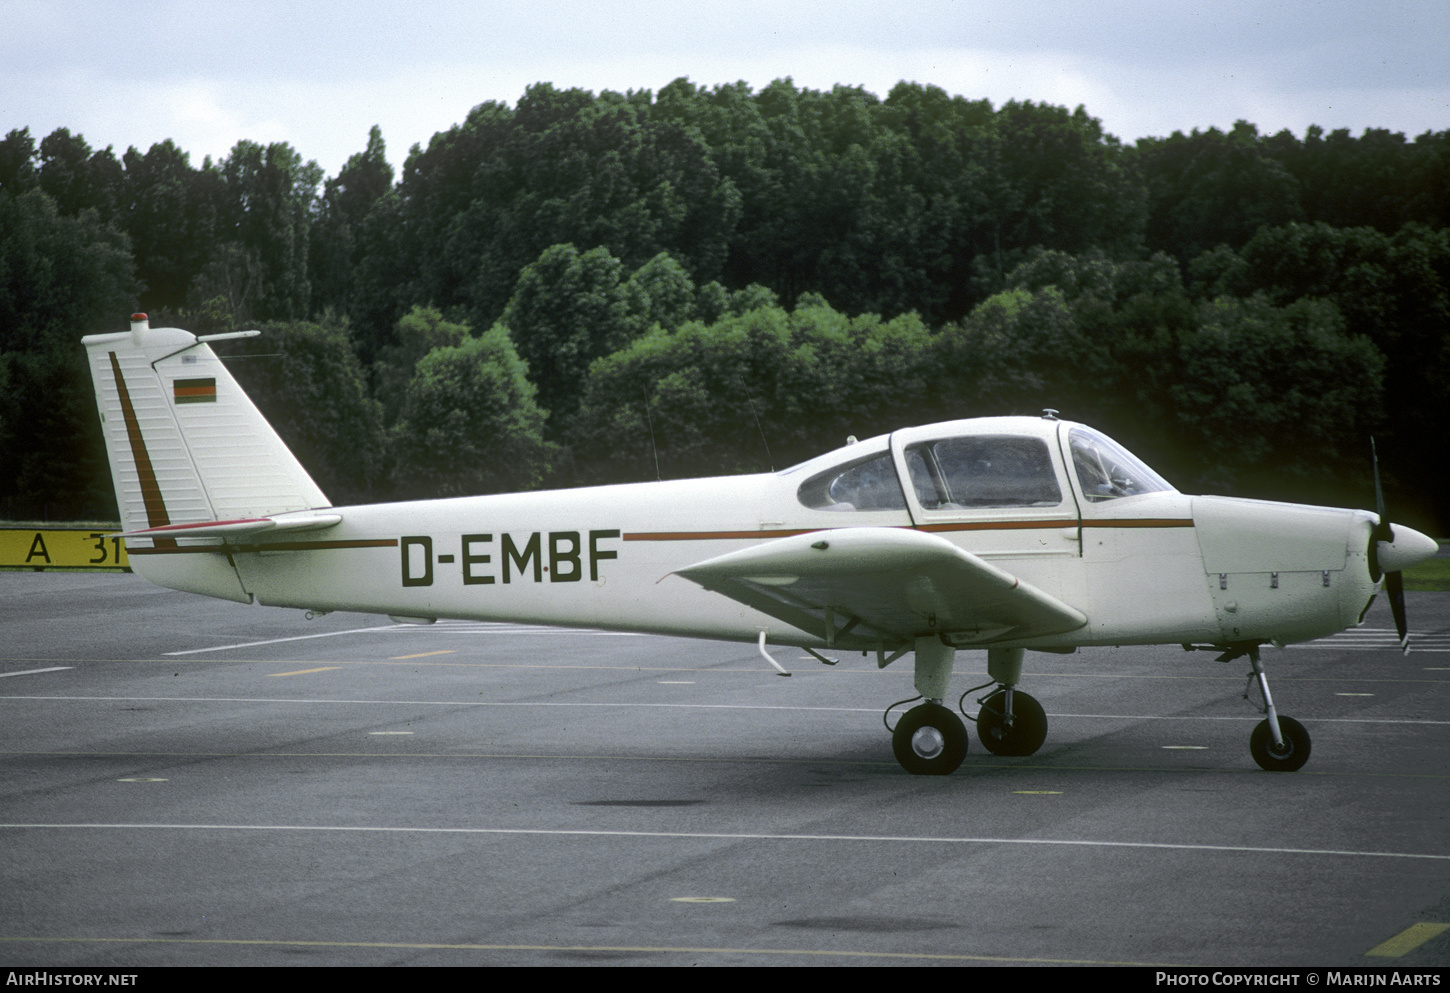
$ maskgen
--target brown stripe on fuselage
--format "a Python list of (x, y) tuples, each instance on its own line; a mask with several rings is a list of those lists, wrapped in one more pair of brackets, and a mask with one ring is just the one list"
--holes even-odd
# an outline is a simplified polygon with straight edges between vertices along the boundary
[(1127, 518), (1129, 519), (1117, 519), (1083, 520), (1081, 524), (1085, 527), (1112, 528), (1165, 528), (1194, 527), (1194, 522), (1192, 518), (1140, 519)]
[(623, 541), (674, 541), (717, 540), (788, 537), (830, 529), (818, 528), (788, 529), (736, 531), (684, 532), (656, 532), (626, 533), (621, 536)]
[(935, 533), (940, 532), (1002, 530), (1059, 529), (1066, 527), (1076, 527), (1079, 522), (1075, 519), (1052, 519), (1050, 520), (1025, 520), (1009, 521), (997, 520), (966, 522), (932, 523), (917, 525), (916, 530)]
[[(190, 553), (216, 552), (247, 553), (278, 551), (303, 551), (374, 547), (396, 547), (399, 539), (358, 539), (354, 540), (278, 542), (238, 545), (224, 544), (146, 549), (136, 549), (132, 554), (156, 554), (163, 551)], [(805, 529), (775, 529), (744, 531), (650, 532), (631, 532), (621, 535), (623, 541), (650, 541), (767, 540), (836, 529), (830, 528), (809, 528)], [(1069, 518), (1050, 521), (1003, 521), (921, 525), (911, 529), (927, 532), (1039, 529), (1073, 527), (1079, 523)], [(1081, 522), (1087, 527), (1132, 528), (1162, 528), (1193, 527), (1193, 519), (1119, 519)], [(173, 540), (157, 538), (158, 542)]]
[(280, 542), (267, 544), (257, 543), (242, 545), (230, 545), (224, 544), (176, 547), (173, 539), (157, 539), (174, 542), (170, 547), (128, 550), (129, 554), (222, 553), (238, 554), (277, 551), (301, 551), (380, 547), (397, 547), (399, 539), (370, 539)]
[[(108, 352), (121, 405), (129, 442), (137, 470), (149, 527), (162, 527), (170, 524), (162, 493), (159, 487), (119, 363), (115, 352)], [(174, 538), (153, 538), (155, 549), (176, 547)]]
[[(1042, 529), (1057, 529), (1080, 526), (1102, 528), (1164, 528), (1191, 527), (1195, 524), (1191, 518), (1145, 519), (1129, 519), (1095, 520), (1060, 519), (1046, 520), (1003, 520), (939, 523), (900, 527), (931, 533), (949, 532)], [(649, 532), (627, 532), (622, 535), (623, 541), (683, 541), (749, 539), (769, 539), (789, 537), (837, 528), (808, 528), (804, 529), (765, 529), (749, 531)]]

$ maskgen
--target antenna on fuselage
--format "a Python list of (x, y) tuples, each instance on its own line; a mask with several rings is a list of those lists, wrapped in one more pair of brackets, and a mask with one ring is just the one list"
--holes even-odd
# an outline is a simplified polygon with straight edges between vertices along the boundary
[(747, 401), (749, 405), (763, 444), (767, 453), (767, 459), (771, 472), (775, 472), (772, 455), (762, 427), (751, 398), (747, 395)]
[(656, 441), (652, 425), (652, 418), (650, 412), (650, 403), (648, 393), (642, 389), (642, 395), (644, 399), (644, 405), (651, 442), (652, 450), (657, 476), (657, 481), (662, 480), (662, 474), (661, 474)]

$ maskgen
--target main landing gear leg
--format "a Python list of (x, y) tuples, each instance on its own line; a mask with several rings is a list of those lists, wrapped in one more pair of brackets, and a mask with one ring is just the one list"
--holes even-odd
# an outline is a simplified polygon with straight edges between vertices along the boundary
[(1251, 753), (1259, 766), (1267, 771), (1295, 771), (1304, 765), (1310, 754), (1310, 736), (1299, 722), (1279, 715), (1272, 700), (1266, 676), (1260, 661), (1259, 646), (1254, 645), (1244, 649), (1253, 665), (1244, 694), (1247, 700), (1249, 688), (1257, 681), (1264, 703), (1265, 720), (1255, 727), (1250, 740)]
[(1024, 652), (1022, 648), (988, 649), (988, 673), (999, 689), (983, 700), (977, 719), (978, 737), (992, 754), (1007, 756), (1026, 756), (1035, 753), (1045, 740), (1047, 725), (1046, 714), (1037, 699), (1014, 688), (1020, 679)]
[(920, 775), (945, 775), (954, 771), (966, 756), (968, 737), (962, 721), (941, 703), (946, 694), (956, 650), (935, 636), (917, 638), (915, 653), (915, 687), (926, 701), (906, 713), (893, 730), (893, 751), (899, 762), (909, 773)]

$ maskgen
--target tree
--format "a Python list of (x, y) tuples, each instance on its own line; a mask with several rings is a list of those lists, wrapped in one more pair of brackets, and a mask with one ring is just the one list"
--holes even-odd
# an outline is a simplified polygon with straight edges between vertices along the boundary
[(0, 492), (14, 512), (37, 517), (45, 514), (102, 517), (114, 514), (114, 501), (81, 335), (123, 327), (125, 315), (134, 310), (137, 289), (132, 259), (124, 235), (87, 210), (76, 216), (62, 216), (49, 196), (37, 189), (16, 196), (0, 193), (0, 364), (8, 381), (0, 396)]
[(1042, 251), (1010, 273), (1011, 289), (984, 302), (964, 320), (944, 328), (927, 353), (937, 417), (1060, 409), (1065, 417), (1091, 423), (1118, 437), (1185, 490), (1326, 502), (1354, 499), (1356, 442), (1381, 416), (1383, 358), (1369, 339), (1348, 332), (1339, 310), (1328, 301), (1302, 300), (1280, 307), (1263, 294), (1243, 299), (1227, 296), (1195, 303), (1182, 288), (1176, 265), (1165, 256), (1123, 263), (1092, 250), (1078, 255)]
[[(1427, 439), (1437, 436), (1450, 413), (1450, 251), (1450, 231), (1409, 223), (1390, 236), (1370, 228), (1337, 228), (1320, 223), (1263, 229), (1244, 247), (1227, 283), (1240, 296), (1262, 291), (1277, 304), (1316, 299), (1330, 300), (1343, 316), (1347, 334), (1366, 337), (1385, 358), (1383, 420), (1366, 425), (1363, 435), (1374, 431), (1386, 471), (1399, 474), (1398, 505), (1420, 516), (1432, 530), (1450, 521), (1450, 470), (1442, 459), (1427, 457)], [(1361, 458), (1368, 441), (1362, 436), (1353, 447)]]
[(379, 126), (373, 125), (365, 151), (350, 157), (337, 176), (326, 181), (319, 206), (319, 216), (310, 229), (309, 263), (312, 273), (312, 312), (321, 312), (329, 307), (346, 314), (350, 310), (355, 268), (360, 260), (361, 249), (366, 243), (360, 237), (364, 223), (378, 201), (392, 190), (394, 171), (386, 159), (386, 148)]
[(504, 327), (496, 325), (482, 336), (466, 338), (458, 345), (435, 348), (419, 362), (391, 436), (395, 459), (394, 488), (404, 497), (455, 496), (535, 488), (544, 480), (557, 450), (542, 437), (545, 414), (534, 401), (534, 390)]
[(414, 378), (420, 360), (437, 348), (461, 345), (470, 336), (470, 328), (465, 324), (446, 321), (440, 311), (430, 307), (416, 307), (397, 322), (393, 336), (396, 343), (382, 348), (373, 369), (374, 394), (382, 403), (383, 423), (389, 427), (393, 426), (403, 405), (408, 387)]
[(303, 163), (300, 155), (286, 143), (274, 143), (265, 147), (243, 139), (219, 166), (225, 192), (224, 209), (220, 212), (221, 228), (212, 264), (240, 259), (254, 260), (261, 270), (260, 290), (252, 312), (237, 313), (238, 319), (281, 319), (305, 317), (310, 309), (311, 290), (308, 266), (309, 230), (322, 170), (313, 162)]
[(36, 148), (28, 128), (10, 130), (0, 144), (0, 192), (12, 195), (18, 195), (36, 186), (35, 164)]
[(1228, 134), (1215, 128), (1185, 136), (1179, 131), (1167, 139), (1147, 138), (1138, 141), (1132, 157), (1148, 195), (1147, 244), (1150, 249), (1171, 252), (1184, 261), (1220, 243), (1241, 247), (1261, 226), (1287, 223), (1301, 218), (1300, 183), (1283, 164), (1266, 152), (1255, 125), (1239, 120)]
[(379, 497), (384, 486), (387, 444), (379, 404), (369, 396), (363, 371), (353, 351), (349, 330), (342, 320), (324, 322), (280, 322), (261, 325), (261, 345), (231, 345), (229, 368), (267, 419), (334, 504), (356, 503)]
[(633, 335), (642, 334), (655, 324), (672, 330), (695, 316), (696, 287), (683, 266), (667, 252), (661, 252), (630, 275), (624, 286), (624, 294), (633, 325)]
[(709, 326), (694, 320), (673, 331), (657, 326), (622, 350), (593, 363), (578, 412), (567, 432), (580, 477), (591, 482), (654, 479), (657, 469), (666, 478), (769, 470), (839, 446), (850, 432), (863, 436), (901, 424), (924, 393), (921, 356), (929, 333), (917, 316), (907, 315), (885, 322), (871, 314), (852, 319), (817, 300), (807, 299), (791, 313), (772, 305), (723, 316)]
[(592, 360), (623, 348), (637, 331), (619, 260), (602, 247), (581, 253), (570, 243), (549, 247), (519, 274), (516, 286), (501, 319), (538, 389), (539, 401), (550, 413), (568, 414), (577, 406), (579, 388)]
[[(208, 159), (201, 170), (191, 167), (188, 155), (169, 139), (152, 145), (144, 155), (132, 147), (123, 155), (125, 224), (136, 256), (138, 276), (145, 286), (140, 305), (150, 313), (159, 310), (176, 311), (185, 306), (194, 281), (216, 252), (224, 180)], [(213, 292), (204, 295), (203, 299), (217, 295)]]
[(520, 271), (551, 245), (565, 243), (604, 247), (630, 271), (666, 249), (680, 261), (695, 280), (718, 276), (738, 211), (738, 199), (728, 183), (722, 183), (699, 134), (675, 122), (651, 119), (649, 93), (561, 91), (542, 83), (527, 90), (514, 110), (492, 102), (475, 107), (462, 124), (434, 137), (427, 149), (410, 154), (399, 189), (401, 212), (412, 242), (404, 247), (412, 302), (430, 301), (441, 307), (464, 306), (474, 326), (488, 325), (504, 310)]
[(103, 221), (115, 220), (123, 196), (124, 170), (109, 148), (94, 153), (81, 135), (72, 135), (66, 128), (59, 128), (40, 142), (39, 185), (56, 203), (59, 212), (66, 215), (75, 214), (85, 209), (95, 209)]
[(924, 357), (928, 376), (928, 419), (1007, 414), (1032, 414), (1050, 406), (1067, 412), (1065, 416), (1088, 421), (1103, 384), (1096, 372), (1108, 363), (1102, 349), (1084, 335), (1065, 296), (1057, 286), (1052, 285), (1033, 291), (1017, 286), (990, 297), (959, 322), (949, 323), (931, 342)]
[(1144, 415), (1172, 422), (1179, 444), (1178, 469), (1189, 486), (1216, 492), (1329, 502), (1352, 499), (1364, 490), (1366, 438), (1381, 414), (1383, 358), (1367, 338), (1345, 334), (1344, 320), (1331, 302), (1304, 300), (1280, 308), (1258, 295), (1245, 299), (1222, 298), (1200, 305), (1197, 327), (1179, 336), (1168, 358), (1177, 370), (1165, 394), (1143, 400)]

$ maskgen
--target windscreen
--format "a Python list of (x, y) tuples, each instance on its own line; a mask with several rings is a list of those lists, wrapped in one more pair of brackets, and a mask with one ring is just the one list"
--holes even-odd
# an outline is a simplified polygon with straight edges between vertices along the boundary
[(1096, 502), (1154, 492), (1173, 492), (1175, 488), (1125, 449), (1107, 437), (1087, 428), (1073, 427), (1069, 436), (1073, 462), (1082, 490), (1089, 501)]

